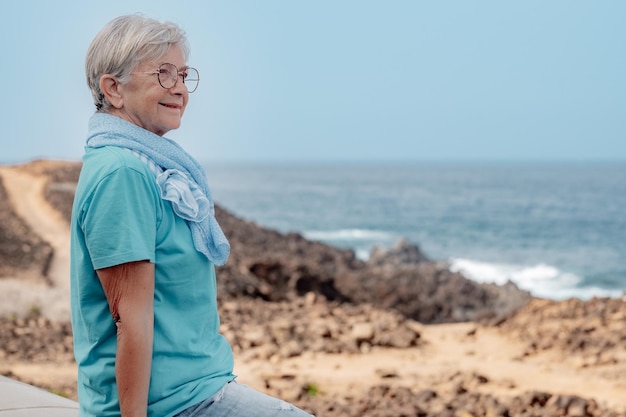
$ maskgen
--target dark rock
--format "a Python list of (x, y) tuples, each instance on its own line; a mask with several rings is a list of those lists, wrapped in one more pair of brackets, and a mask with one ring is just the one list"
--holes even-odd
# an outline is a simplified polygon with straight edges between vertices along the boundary
[(589, 401), (580, 397), (572, 395), (556, 395), (551, 397), (549, 401), (546, 404), (546, 408), (553, 411), (554, 415), (562, 415), (574, 417), (593, 417), (588, 411), (590, 407)]
[(523, 403), (531, 407), (543, 407), (551, 397), (552, 395), (548, 393), (539, 391), (531, 391), (533, 392), (528, 392), (521, 396), (521, 400)]
[(396, 267), (404, 265), (414, 265), (423, 262), (430, 261), (421, 251), (417, 245), (411, 243), (407, 240), (403, 238), (395, 242), (394, 246), (388, 249), (383, 249), (376, 247), (371, 252), (368, 262), (369, 265), (378, 267), (383, 266)]
[(578, 299), (571, 299), (560, 301), (540, 299), (534, 299), (516, 312), (505, 317), (495, 325), (504, 333), (510, 334), (526, 346), (525, 352), (527, 356), (546, 351), (556, 350), (577, 358), (581, 367), (613, 364), (626, 350), (626, 299), (593, 298), (586, 301)]

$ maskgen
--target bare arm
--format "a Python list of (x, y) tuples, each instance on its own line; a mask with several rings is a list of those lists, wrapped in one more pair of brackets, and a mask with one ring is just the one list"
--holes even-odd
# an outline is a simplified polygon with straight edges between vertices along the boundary
[(153, 306), (154, 298), (154, 265), (146, 261), (128, 263), (98, 270), (97, 273), (104, 289), (109, 305), (110, 310), (117, 327), (116, 377), (121, 413), (122, 417), (145, 417), (147, 413), (148, 393), (152, 359), (154, 312)]

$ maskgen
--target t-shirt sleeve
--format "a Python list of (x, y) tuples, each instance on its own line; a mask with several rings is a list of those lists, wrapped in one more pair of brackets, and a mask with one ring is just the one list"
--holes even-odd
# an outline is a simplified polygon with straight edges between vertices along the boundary
[(105, 176), (95, 187), (89, 202), (83, 214), (82, 227), (86, 244), (94, 269), (99, 269), (135, 261), (147, 260), (155, 263), (156, 209), (156, 196), (154, 178), (148, 178), (142, 173), (128, 167), (122, 167)]

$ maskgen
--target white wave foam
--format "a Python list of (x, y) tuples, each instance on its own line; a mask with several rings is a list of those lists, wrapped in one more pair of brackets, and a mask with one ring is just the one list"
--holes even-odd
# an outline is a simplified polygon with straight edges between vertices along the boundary
[(393, 235), (387, 232), (374, 230), (360, 229), (337, 229), (339, 230), (319, 231), (306, 231), (302, 234), (308, 239), (326, 241), (349, 240), (387, 240), (393, 238)]
[(316, 240), (340, 247), (348, 247), (354, 250), (356, 257), (361, 260), (367, 261), (374, 246), (383, 247), (389, 247), (398, 236), (392, 233), (377, 230), (365, 229), (354, 229), (342, 229), (322, 231), (307, 231), (303, 232), (304, 237), (310, 240)]
[(594, 296), (603, 297), (622, 297), (622, 291), (604, 289), (597, 287), (580, 287), (581, 278), (574, 274), (562, 271), (553, 266), (542, 264), (531, 266), (490, 263), (460, 258), (450, 260), (450, 271), (460, 273), (469, 279), (479, 282), (488, 282), (502, 285), (510, 280), (520, 288), (530, 292), (533, 296), (555, 299), (563, 299), (571, 297), (586, 299)]
[(366, 261), (370, 258), (371, 248), (367, 247), (368, 248), (356, 248), (355, 251), (355, 255), (357, 259), (361, 260)]

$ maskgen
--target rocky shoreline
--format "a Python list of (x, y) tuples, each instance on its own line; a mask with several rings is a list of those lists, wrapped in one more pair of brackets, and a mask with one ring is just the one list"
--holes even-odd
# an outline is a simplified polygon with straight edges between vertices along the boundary
[[(609, 299), (553, 301), (534, 299), (511, 283), (503, 286), (476, 283), (448, 270), (446, 263), (428, 260), (415, 245), (401, 240), (393, 249), (375, 251), (368, 262), (358, 260), (353, 252), (306, 240), (298, 233), (282, 234), (240, 219), (218, 207), (217, 216), (232, 245), (232, 255), (227, 265), (218, 269), (218, 289), (223, 333), (231, 342), (238, 361), (246, 366), (254, 364), (265, 371), (254, 374), (254, 379), (267, 391), (283, 397), (320, 416), (626, 416), (626, 312), (626, 300)], [(509, 360), (530, 365), (542, 358), (561, 357), (565, 367), (601, 378), (625, 396), (606, 401), (567, 392), (524, 389), (521, 383), (499, 380), (487, 372), (449, 367), (418, 380), (403, 377), (417, 373), (418, 360), (403, 365), (393, 358), (431, 356), (456, 347), (437, 343), (431, 329), (442, 323), (459, 323), (461, 331), (455, 340), (465, 361), (481, 356), (465, 346), (481, 346), (483, 337), (504, 339), (519, 349)], [(71, 334), (67, 316), (46, 313), (45, 306), (35, 305), (23, 314), (7, 314), (0, 318), (0, 372), (75, 398), (72, 381), (48, 383), (20, 374), (14, 363), (73, 366)], [(12, 279), (41, 282), (53, 288), (59, 277), (50, 276), (50, 265), (57, 249), (40, 236), (15, 208), (15, 203), (0, 206), (0, 281)], [(9, 180), (8, 169), (46, 180), (41, 197), (68, 222), (74, 187), (80, 168), (79, 162), (35, 161), (0, 171), (0, 198), (10, 203), (11, 199), (4, 182)], [(307, 376), (309, 364), (322, 367), (324, 359), (338, 357), (355, 361), (371, 359), (376, 378), (345, 390), (330, 392)], [(328, 372), (352, 373), (346, 367)]]

